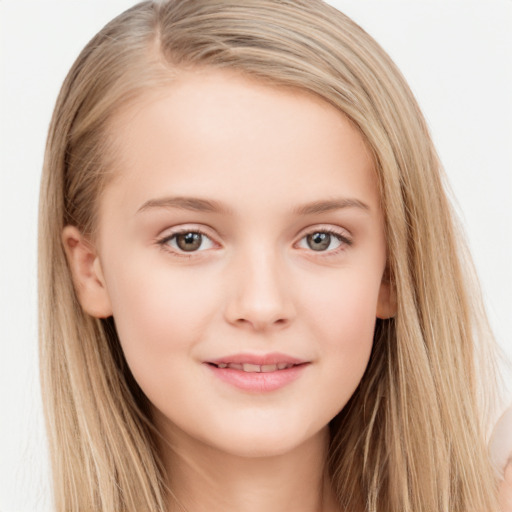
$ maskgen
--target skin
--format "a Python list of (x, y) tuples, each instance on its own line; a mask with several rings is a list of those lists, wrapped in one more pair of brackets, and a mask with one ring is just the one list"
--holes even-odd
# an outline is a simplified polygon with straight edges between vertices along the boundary
[(490, 442), (490, 452), (493, 462), (497, 468), (504, 467), (502, 481), (500, 486), (499, 499), (502, 512), (512, 512), (512, 439), (511, 435), (512, 429), (512, 405), (504, 412), (495, 427)]
[(504, 473), (504, 478), (501, 484), (500, 489), (500, 493), (499, 498), (502, 512), (512, 512), (512, 454), (510, 455), (511, 462), (509, 462), (505, 468)]
[[(228, 72), (200, 70), (181, 74), (172, 88), (150, 93), (118, 115), (112, 125), (117, 172), (101, 197), (96, 240), (86, 240), (75, 226), (66, 226), (62, 235), (82, 308), (94, 317), (114, 316), (122, 348), (133, 375), (152, 404), (155, 424), (163, 436), (162, 453), (178, 500), (187, 511), (337, 511), (325, 473), (329, 421), (343, 408), (359, 383), (369, 359), (376, 317), (387, 318), (395, 313), (394, 299), (385, 278), (386, 244), (374, 165), (361, 135), (342, 113), (318, 98), (301, 91), (271, 87)], [(242, 390), (218, 378), (208, 362), (234, 353), (261, 355), (277, 351), (306, 362), (298, 378), (278, 390), (263, 392)], [(197, 249), (186, 252), (179, 248), (176, 230), (205, 233)], [(168, 201), (170, 197), (206, 199), (214, 209), (205, 209), (205, 203)], [(311, 243), (313, 233), (323, 233), (328, 245)]]

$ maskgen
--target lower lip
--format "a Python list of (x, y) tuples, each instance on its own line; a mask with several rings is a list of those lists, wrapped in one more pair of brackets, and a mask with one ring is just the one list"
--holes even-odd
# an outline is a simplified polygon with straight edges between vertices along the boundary
[(206, 364), (216, 377), (229, 384), (245, 391), (260, 393), (272, 392), (282, 388), (299, 378), (308, 365), (307, 363), (294, 366), (290, 368), (268, 372), (246, 372), (239, 370), (228, 368), (219, 368), (210, 364)]

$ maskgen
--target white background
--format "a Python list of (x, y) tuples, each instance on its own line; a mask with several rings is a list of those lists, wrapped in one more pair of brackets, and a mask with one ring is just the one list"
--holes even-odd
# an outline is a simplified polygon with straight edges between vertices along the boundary
[[(454, 190), (483, 286), (488, 311), (499, 342), (512, 358), (512, 333), (508, 326), (512, 305), (512, 0), (401, 0), (332, 0), (332, 4), (352, 17), (380, 42), (396, 62), (408, 80), (425, 114)], [(134, 3), (129, 0), (23, 0), (2, 0), (0, 4), (1, 69), (0, 208), (0, 511), (48, 510), (48, 472), (40, 407), (37, 367), (36, 276), (36, 235), (38, 187), (47, 127), (58, 91), (67, 71), (83, 46), (107, 21)]]

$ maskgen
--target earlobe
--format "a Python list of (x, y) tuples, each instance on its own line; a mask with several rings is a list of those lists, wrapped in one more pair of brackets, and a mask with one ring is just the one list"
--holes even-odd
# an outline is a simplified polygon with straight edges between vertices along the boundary
[(396, 294), (395, 289), (393, 285), (385, 274), (382, 280), (380, 287), (378, 299), (376, 316), (380, 319), (388, 319), (393, 317), (396, 315), (397, 307)]
[(75, 289), (80, 303), (85, 312), (94, 317), (99, 318), (106, 318), (112, 315), (112, 309), (109, 295), (106, 286), (100, 260), (93, 246), (84, 236), (76, 226), (67, 226), (63, 229), (62, 236), (62, 241), (72, 275)]

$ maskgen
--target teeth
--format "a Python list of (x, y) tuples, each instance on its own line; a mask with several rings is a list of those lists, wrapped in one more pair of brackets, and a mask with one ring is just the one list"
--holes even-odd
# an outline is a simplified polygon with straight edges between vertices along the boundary
[(243, 371), (246, 372), (261, 372), (261, 366), (259, 365), (257, 365), (245, 363), (244, 365), (243, 363)]
[(247, 363), (240, 364), (238, 363), (217, 363), (216, 366), (222, 369), (228, 368), (232, 369), (246, 372), (251, 373), (267, 373), (290, 368), (295, 365), (291, 364), (283, 363), (263, 365), (258, 365)]

